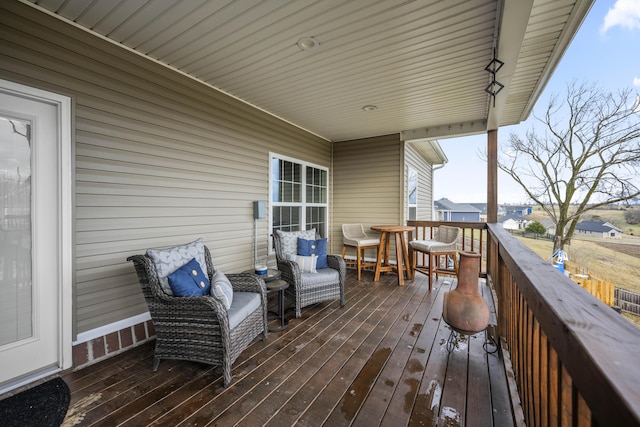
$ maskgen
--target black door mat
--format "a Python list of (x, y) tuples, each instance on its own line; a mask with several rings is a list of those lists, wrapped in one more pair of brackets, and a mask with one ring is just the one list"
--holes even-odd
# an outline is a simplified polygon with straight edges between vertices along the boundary
[(68, 409), (70, 401), (70, 391), (66, 383), (60, 377), (56, 378), (7, 398), (0, 401), (0, 426), (7, 427), (19, 426), (24, 427), (31, 426), (46, 427), (53, 426), (58, 427), (62, 424)]

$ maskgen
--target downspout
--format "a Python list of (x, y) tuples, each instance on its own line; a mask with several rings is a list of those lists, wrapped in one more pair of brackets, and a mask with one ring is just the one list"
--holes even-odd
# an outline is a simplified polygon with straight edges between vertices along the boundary
[[(434, 172), (442, 168), (448, 163), (448, 159), (445, 158), (442, 164), (434, 165), (432, 167), (432, 189), (433, 187), (433, 182), (435, 181), (434, 176)], [(435, 202), (433, 196), (432, 197), (432, 220), (438, 220), (436, 217)]]

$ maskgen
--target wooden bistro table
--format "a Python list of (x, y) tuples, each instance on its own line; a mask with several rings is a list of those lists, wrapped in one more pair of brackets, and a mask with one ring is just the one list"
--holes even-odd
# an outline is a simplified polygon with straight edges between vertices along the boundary
[[(380, 244), (377, 257), (374, 281), (379, 281), (381, 271), (384, 272), (396, 271), (398, 275), (399, 286), (404, 286), (404, 273), (406, 272), (409, 280), (413, 280), (413, 270), (410, 264), (410, 260), (408, 252), (407, 241), (404, 234), (408, 232), (408, 238), (411, 242), (413, 235), (414, 227), (398, 225), (376, 225), (371, 227), (372, 230), (379, 231), (381, 234)], [(396, 259), (396, 266), (389, 264), (390, 245), (391, 235), (395, 233)]]

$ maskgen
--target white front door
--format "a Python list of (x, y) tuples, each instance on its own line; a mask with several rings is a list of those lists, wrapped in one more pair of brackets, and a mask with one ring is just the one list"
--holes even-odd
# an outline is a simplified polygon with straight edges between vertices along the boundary
[(69, 98), (0, 80), (0, 393), (71, 366), (71, 180), (70, 103)]

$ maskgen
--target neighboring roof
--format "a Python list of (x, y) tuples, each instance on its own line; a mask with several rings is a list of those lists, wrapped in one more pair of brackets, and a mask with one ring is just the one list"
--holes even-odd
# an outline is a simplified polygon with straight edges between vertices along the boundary
[(552, 228), (555, 229), (556, 227), (556, 225), (552, 220), (548, 219), (544, 219), (540, 221), (539, 221), (547, 230)]
[[(395, 0), (380, 2), (328, 0), (253, 2), (204, 1), (22, 0), (27, 4), (109, 41), (120, 48), (138, 54), (331, 141), (337, 141), (400, 133), (403, 140), (432, 139), (482, 133), (503, 126), (516, 124), (526, 119), (595, 0), (532, 0), (528, 1), (482, 0), (456, 2)], [(485, 70), (494, 58), (505, 63), (495, 74), (495, 81), (504, 86), (494, 99), (485, 90), (492, 82), (490, 73)], [(85, 48), (93, 40), (85, 38)]]
[(433, 202), (436, 210), (448, 211), (457, 212), (469, 212), (478, 213), (481, 211), (470, 204), (459, 203), (455, 203), (446, 198), (443, 198)]
[(521, 222), (528, 221), (527, 219), (520, 215), (512, 214), (508, 214), (498, 218), (498, 223), (503, 223), (511, 219), (517, 222)]
[(576, 227), (577, 230), (593, 232), (609, 232), (613, 230), (618, 232), (622, 232), (622, 230), (607, 222), (599, 221), (583, 221), (578, 223)]
[(481, 213), (486, 214), (487, 212), (487, 203), (470, 203), (470, 205), (478, 209)]

